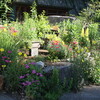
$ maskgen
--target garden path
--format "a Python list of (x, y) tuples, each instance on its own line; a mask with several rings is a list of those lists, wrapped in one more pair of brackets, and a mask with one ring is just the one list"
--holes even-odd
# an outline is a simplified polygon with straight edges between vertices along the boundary
[[(100, 100), (100, 86), (85, 86), (84, 89), (81, 89), (83, 90), (77, 93), (66, 93), (61, 96), (59, 100)], [(13, 96), (15, 95), (12, 96), (8, 94), (4, 93), (1, 92), (0, 95), (0, 100), (22, 100), (17, 98), (19, 97), (15, 96), (17, 95)]]
[(66, 93), (61, 96), (59, 100), (100, 100), (100, 86), (85, 86), (84, 89), (81, 89), (83, 90), (77, 93)]
[(22, 100), (19, 98), (21, 97), (16, 94), (12, 94), (12, 95), (5, 92), (0, 92), (0, 100)]

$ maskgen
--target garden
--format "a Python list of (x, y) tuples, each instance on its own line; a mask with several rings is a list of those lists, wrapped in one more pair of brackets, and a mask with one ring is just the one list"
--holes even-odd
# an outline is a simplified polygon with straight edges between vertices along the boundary
[[(47, 16), (45, 16), (45, 12), (39, 15), (37, 15), (36, 7), (32, 6), (31, 9), (31, 15), (24, 11), (24, 20), (21, 22), (17, 21), (11, 21), (4, 15), (6, 15), (6, 11), (5, 12), (3, 16), (3, 19), (0, 19), (0, 77), (3, 77), (4, 83), (3, 80), (0, 84), (0, 89), (4, 88), (3, 89), (8, 92), (13, 92), (17, 91), (21, 96), (23, 94), (25, 98), (28, 98), (28, 100), (57, 100), (62, 94), (63, 93), (73, 91), (78, 91), (85, 85), (93, 84), (98, 85), (100, 85), (100, 9), (98, 9), (100, 6), (100, 2), (96, 2), (94, 3), (90, 3), (87, 9), (84, 9), (80, 14), (80, 16), (76, 16), (76, 20), (72, 20), (68, 19), (54, 25), (49, 23)], [(67, 74), (66, 74), (63, 80), (59, 78), (60, 74), (60, 70), (54, 66), (53, 71), (52, 69), (49, 74), (43, 70), (50, 65), (48, 65), (49, 62), (52, 66), (52, 63), (60, 62), (61, 63), (63, 61), (71, 64), (70, 71), (71, 69), (71, 75), (69, 78)], [(32, 47), (32, 41), (38, 41), (40, 44), (40, 48), (49, 51), (45, 54), (39, 54), (36, 56), (30, 57), (30, 51)], [(41, 61), (44, 65), (46, 62), (46, 66), (40, 67), (37, 66), (37, 62)], [(56, 35), (54, 30), (55, 30), (60, 34)], [(0, 8), (1, 7), (3, 7), (3, 3), (2, 6), (0, 4)], [(11, 10), (7, 8), (5, 9), (7, 10)]]

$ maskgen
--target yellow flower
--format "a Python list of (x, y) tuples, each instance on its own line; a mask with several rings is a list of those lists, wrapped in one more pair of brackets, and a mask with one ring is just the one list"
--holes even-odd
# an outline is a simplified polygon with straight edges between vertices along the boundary
[(89, 29), (87, 28), (85, 32), (85, 36), (88, 37), (89, 35)]
[(81, 36), (84, 37), (84, 28), (82, 28)]
[(24, 57), (27, 57), (26, 53), (25, 55), (24, 53)]
[(77, 53), (80, 53), (80, 50), (78, 50)]
[(65, 43), (62, 41), (61, 43), (64, 45)]
[(89, 52), (88, 48), (86, 51), (87, 52)]
[(6, 65), (2, 65), (3, 68), (7, 66)]
[(17, 32), (12, 33), (13, 36), (16, 36), (17, 34)]
[(82, 52), (85, 50), (82, 48), (79, 50)]
[(84, 29), (83, 27), (82, 29), (81, 36), (83, 37), (87, 37), (86, 38), (88, 41), (89, 32), (89, 28)]
[(0, 51), (3, 52), (5, 50), (2, 48), (0, 48)]
[(7, 26), (7, 24), (4, 24), (4, 26)]
[(98, 43), (96, 41), (92, 41), (93, 45), (94, 44)]
[(78, 50), (78, 47), (75, 47), (75, 50)]
[(85, 47), (83, 48), (87, 50), (89, 48)]
[(5, 32), (7, 32), (7, 29), (5, 28), (2, 30)]
[(19, 52), (18, 55), (22, 55), (22, 52)]

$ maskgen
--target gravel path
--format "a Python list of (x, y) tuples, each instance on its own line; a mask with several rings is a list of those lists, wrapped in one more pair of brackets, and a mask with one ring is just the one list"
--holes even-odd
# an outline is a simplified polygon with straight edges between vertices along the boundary
[[(87, 87), (83, 87), (85, 88), (81, 91), (77, 93), (66, 93), (61, 96), (59, 100), (100, 100), (100, 86), (85, 86)], [(0, 100), (22, 100), (17, 98), (19, 97), (17, 95), (13, 95), (13, 96), (6, 93), (2, 93), (1, 91), (0, 96)]]
[(66, 93), (61, 96), (59, 100), (100, 100), (100, 86), (85, 86), (87, 87), (83, 87), (85, 88), (81, 91), (77, 93)]
[(9, 94), (4, 92), (0, 92), (0, 100), (21, 100), (18, 94)]

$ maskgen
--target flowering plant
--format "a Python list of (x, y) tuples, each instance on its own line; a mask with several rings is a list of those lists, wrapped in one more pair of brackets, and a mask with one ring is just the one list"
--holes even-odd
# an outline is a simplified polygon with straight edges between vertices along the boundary
[(26, 66), (24, 67), (25, 69), (25, 73), (21, 74), (19, 77), (20, 82), (20, 86), (25, 89), (25, 91), (26, 95), (30, 97), (31, 95), (33, 99), (33, 96), (35, 99), (35, 94), (36, 96), (41, 87), (41, 82), (43, 78), (43, 74), (42, 74), (41, 70), (37, 69), (39, 68), (36, 68), (34, 64), (36, 63), (32, 62), (24, 65)]
[(61, 59), (66, 57), (67, 55), (67, 47), (64, 45), (59, 41), (53, 40), (54, 41), (50, 41), (48, 44), (47, 48), (49, 51), (49, 53), (52, 59), (53, 57), (53, 59), (57, 58)]
[(0, 69), (1, 71), (2, 69), (1, 74), (2, 72), (6, 67), (11, 65), (11, 64), (15, 62), (16, 56), (16, 52), (15, 54), (13, 50), (7, 50), (3, 48), (0, 48)]

